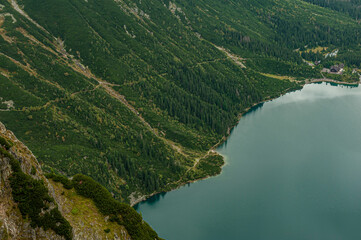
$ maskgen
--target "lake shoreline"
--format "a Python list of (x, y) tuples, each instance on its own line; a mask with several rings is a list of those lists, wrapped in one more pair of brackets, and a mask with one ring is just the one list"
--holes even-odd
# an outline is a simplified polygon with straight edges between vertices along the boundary
[[(225, 165), (226, 165), (225, 156), (222, 155), (216, 151), (216, 147), (217, 148), (225, 142), (231, 134), (232, 129), (237, 126), (242, 117), (246, 114), (250, 112), (255, 108), (260, 105), (278, 98), (288, 93), (295, 91), (301, 90), (305, 84), (299, 86), (302, 88), (294, 90), (289, 88), (283, 91), (279, 96), (271, 98), (267, 98), (263, 100), (253, 104), (253, 105), (249, 107), (244, 109), (238, 116), (237, 118), (238, 118), (237, 122), (229, 128), (229, 132), (227, 136), (223, 136), (216, 144), (209, 149), (209, 151), (213, 151), (212, 150), (223, 158), (223, 162), (221, 166), (220, 165), (221, 170), (220, 174), (203, 176), (203, 177), (180, 183), (166, 191), (159, 191), (146, 195), (141, 195), (137, 197), (130, 196), (130, 206), (134, 207), (138, 204), (145, 201), (150, 198), (158, 194), (160, 194), (176, 190), (188, 184), (207, 179), (211, 177), (215, 177), (221, 175), (223, 171), (222, 170)], [(174, 184), (174, 182), (172, 183), (168, 183), (170, 184)]]
[[(223, 171), (222, 170), (226, 164), (225, 157), (215, 150), (221, 145), (228, 139), (231, 134), (232, 130), (239, 124), (239, 122), (244, 115), (251, 112), (253, 110), (258, 106), (270, 101), (274, 100), (285, 95), (285, 94), (300, 90), (302, 90), (304, 86), (311, 84), (318, 84), (323, 82), (327, 83), (331, 83), (339, 85), (355, 86), (361, 83), (361, 81), (353, 83), (344, 82), (340, 82), (335, 80), (325, 78), (327, 79), (313, 79), (306, 81), (302, 84), (300, 84), (300, 89), (291, 89), (289, 88), (281, 92), (280, 96), (267, 98), (254, 104), (250, 107), (246, 108), (238, 115), (238, 119), (236, 123), (229, 128), (228, 135), (221, 138), (218, 143), (217, 143), (208, 150), (213, 151), (217, 154), (223, 157), (223, 163), (220, 167), (222, 171), (218, 174), (214, 175), (209, 175), (196, 179), (191, 180), (189, 181), (183, 182), (165, 191), (160, 191), (147, 195), (142, 195), (135, 198), (132, 196), (130, 196), (130, 205), (133, 207), (140, 203), (145, 201), (150, 198), (156, 195), (176, 190), (188, 184), (207, 179), (211, 177), (215, 177), (221, 175)], [(175, 182), (169, 184), (175, 184)]]
[(328, 83), (333, 83), (339, 85), (344, 85), (355, 86), (360, 84), (361, 82), (361, 80), (357, 82), (342, 82), (332, 79), (327, 78), (324, 78), (320, 79), (312, 79), (308, 82), (305, 83), (306, 86), (306, 84), (319, 83), (325, 82)]
[[(301, 238), (306, 239), (310, 236), (323, 236), (327, 239), (337, 235), (343, 239), (358, 239), (360, 235), (358, 222), (361, 221), (360, 205), (361, 195), (359, 188), (361, 166), (359, 149), (360, 135), (358, 128), (361, 117), (360, 113), (361, 87), (349, 87), (327, 83), (305, 85), (302, 90), (293, 92), (253, 109), (249, 114), (245, 114), (237, 126), (232, 130), (231, 135), (224, 144), (217, 148), (218, 152), (226, 156), (226, 165), (218, 177), (183, 187), (174, 192), (157, 195), (138, 205), (136, 209), (163, 238), (180, 240), (184, 239), (197, 240), (222, 239), (258, 239), (284, 240)], [(203, 172), (203, 165), (197, 168)]]

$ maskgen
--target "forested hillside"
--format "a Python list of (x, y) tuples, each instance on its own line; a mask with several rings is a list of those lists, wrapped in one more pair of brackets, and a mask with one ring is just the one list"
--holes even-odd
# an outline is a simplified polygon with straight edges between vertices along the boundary
[[(223, 161), (217, 154), (209, 150), (226, 136), (237, 121), (240, 114), (259, 102), (276, 97), (283, 93), (300, 88), (306, 79), (320, 78), (320, 70), (305, 63), (303, 58), (311, 59), (301, 54), (303, 49), (321, 46), (340, 50), (340, 56), (349, 49), (359, 51), (361, 26), (349, 15), (298, 0), (272, 0), (242, 1), (197, 0), (158, 1), (144, 0), (8, 0), (0, 4), (0, 120), (33, 150), (46, 171), (53, 171), (70, 176), (80, 173), (93, 177), (113, 193), (115, 197), (133, 203), (142, 196), (170, 189), (190, 181), (219, 173)], [(347, 62), (352, 67), (358, 67), (361, 63), (357, 60)]]
[(351, 0), (347, 1), (339, 0), (303, 0), (305, 1), (313, 4), (332, 9), (336, 11), (342, 12), (347, 14), (352, 17), (356, 20), (360, 20), (361, 16), (361, 1), (359, 0)]

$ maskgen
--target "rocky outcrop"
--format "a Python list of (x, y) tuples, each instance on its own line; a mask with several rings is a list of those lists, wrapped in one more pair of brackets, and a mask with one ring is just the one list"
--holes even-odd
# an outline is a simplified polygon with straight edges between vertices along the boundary
[[(32, 228), (29, 221), (23, 218), (12, 197), (9, 177), (12, 172), (8, 157), (0, 155), (0, 240), (7, 239), (50, 239), (59, 240), (64, 239), (57, 235), (51, 230), (44, 231), (42, 228)], [(16, 138), (12, 132), (6, 129), (4, 125), (0, 122), (0, 136), (10, 141), (14, 144), (9, 151), (13, 154), (16, 159), (20, 161), (23, 172), (30, 175), (32, 170), (35, 169), (35, 173), (31, 175), (33, 177), (37, 179), (43, 179), (47, 181), (43, 175), (39, 164), (30, 150)]]
[[(61, 184), (50, 181), (44, 176), (40, 165), (31, 151), (21, 142), (16, 137), (12, 132), (6, 129), (4, 125), (0, 121), (0, 137), (5, 139), (14, 145), (8, 150), (20, 164), (23, 172), (35, 179), (43, 180), (48, 189), (49, 194), (55, 201), (61, 214), (66, 218), (73, 228), (73, 239), (107, 239), (130, 240), (129, 235), (124, 227), (111, 222), (99, 212), (92, 201), (78, 195), (72, 190), (65, 190)], [(61, 240), (65, 238), (58, 235), (50, 229), (46, 231), (41, 228), (32, 228), (28, 219), (24, 219), (12, 196), (12, 191), (9, 179), (12, 173), (12, 169), (10, 163), (10, 159), (0, 153), (0, 240), (35, 239), (48, 239)]]

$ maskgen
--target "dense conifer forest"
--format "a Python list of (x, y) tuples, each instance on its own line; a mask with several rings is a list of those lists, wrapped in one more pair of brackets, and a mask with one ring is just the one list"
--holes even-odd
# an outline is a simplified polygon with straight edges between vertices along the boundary
[[(321, 78), (321, 68), (344, 62), (349, 69), (350, 82), (356, 78), (352, 69), (361, 67), (360, 48), (361, 29), (357, 2), (321, 1), (258, 0), (254, 1), (182, 0), (171, 1), (129, 0), (14, 0), (0, 4), (0, 120), (30, 147), (47, 172), (54, 172), (69, 176), (81, 173), (92, 177), (112, 192), (118, 200), (134, 203), (139, 197), (161, 191), (166, 191), (190, 181), (219, 173), (223, 161), (209, 150), (224, 139), (238, 120), (240, 115), (259, 102), (274, 98), (289, 91), (300, 89), (307, 80)], [(337, 50), (338, 54), (329, 58), (325, 55)], [(321, 65), (311, 66), (320, 59)]]

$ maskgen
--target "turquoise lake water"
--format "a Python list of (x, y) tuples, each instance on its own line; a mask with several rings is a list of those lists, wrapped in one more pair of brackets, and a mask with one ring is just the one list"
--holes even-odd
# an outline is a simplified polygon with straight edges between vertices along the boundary
[(234, 129), (230, 137), (217, 151), (225, 156), (226, 162), (221, 175), (197, 182), (168, 193), (154, 197), (140, 204), (137, 209), (143, 217), (158, 233), (162, 237), (169, 240), (223, 240), (239, 239), (254, 240), (346, 240), (361, 239), (361, 87), (332, 86), (327, 83), (307, 85), (300, 91), (287, 94), (275, 100), (266, 103), (261, 107), (245, 115)]

